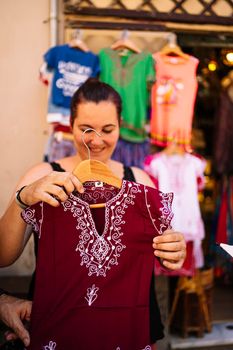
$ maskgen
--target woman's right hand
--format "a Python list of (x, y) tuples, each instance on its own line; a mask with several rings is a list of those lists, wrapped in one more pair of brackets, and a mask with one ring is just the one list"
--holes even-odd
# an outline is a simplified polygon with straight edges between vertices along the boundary
[(59, 206), (60, 202), (67, 200), (69, 194), (76, 190), (81, 193), (85, 192), (84, 191), (82, 184), (72, 173), (68, 172), (58, 172), (54, 171), (49, 174), (30, 184), (24, 187), (20, 193), (20, 198), (22, 202), (29, 206), (37, 203), (41, 201), (45, 202), (55, 207)]

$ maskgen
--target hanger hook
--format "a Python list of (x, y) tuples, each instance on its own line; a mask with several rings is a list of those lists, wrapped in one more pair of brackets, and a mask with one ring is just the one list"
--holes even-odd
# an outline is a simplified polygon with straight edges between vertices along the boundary
[(177, 45), (177, 35), (174, 33), (170, 32), (169, 34), (168, 32), (168, 36), (167, 38), (169, 46), (173, 47)]
[(80, 29), (75, 29), (77, 30), (73, 31), (72, 35), (72, 39), (77, 40), (81, 40), (82, 38), (82, 33)]
[(87, 148), (88, 156), (89, 161), (90, 159), (90, 150), (84, 139), (84, 137), (85, 133), (89, 131), (94, 131), (99, 137), (103, 136), (94, 129), (92, 128), (88, 128), (84, 130), (82, 134), (82, 141), (86, 148)]
[(122, 40), (127, 40), (129, 37), (129, 31), (126, 29), (125, 28), (122, 32), (121, 37)]

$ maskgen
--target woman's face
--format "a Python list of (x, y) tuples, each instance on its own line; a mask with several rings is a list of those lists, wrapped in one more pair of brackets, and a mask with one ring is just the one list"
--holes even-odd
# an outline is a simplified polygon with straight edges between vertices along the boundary
[(106, 163), (111, 157), (119, 137), (119, 125), (116, 106), (110, 101), (102, 101), (98, 103), (92, 102), (83, 102), (78, 105), (76, 117), (73, 126), (73, 132), (78, 154), (82, 160), (88, 159), (88, 152), (82, 140), (82, 133), (89, 128), (95, 129), (101, 136), (98, 136), (94, 131), (87, 131), (84, 136), (84, 139), (90, 151), (90, 158), (96, 160)]

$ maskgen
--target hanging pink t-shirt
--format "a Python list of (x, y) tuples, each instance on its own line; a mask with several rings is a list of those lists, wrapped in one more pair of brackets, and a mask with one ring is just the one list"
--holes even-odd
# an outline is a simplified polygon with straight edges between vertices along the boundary
[(199, 60), (191, 55), (188, 59), (179, 57), (165, 56), (158, 52), (153, 55), (156, 62), (156, 83), (152, 86), (151, 101), (152, 108), (151, 113), (151, 132), (152, 142), (160, 146), (167, 146), (170, 141), (176, 140), (177, 143), (185, 145), (188, 150), (191, 139), (192, 120), (194, 110), (194, 106), (197, 90), (196, 70)]
[[(22, 215), (25, 221), (33, 226), (39, 237), (39, 246), (36, 273), (36, 285), (31, 320), (31, 343), (28, 349), (33, 350), (49, 349), (58, 350), (74, 349), (83, 350), (91, 349), (102, 350), (143, 350), (150, 349), (149, 314), (149, 290), (153, 268), (154, 259), (152, 245), (152, 240), (155, 235), (162, 234), (165, 229), (169, 228), (172, 215), (171, 209), (172, 193), (164, 194), (155, 189), (124, 180), (120, 190), (106, 184), (96, 189), (92, 182), (86, 184), (86, 190), (83, 194), (77, 193), (71, 194), (68, 199), (56, 208), (44, 203), (39, 203), (25, 210)], [(90, 209), (89, 203), (107, 202), (105, 208)]]

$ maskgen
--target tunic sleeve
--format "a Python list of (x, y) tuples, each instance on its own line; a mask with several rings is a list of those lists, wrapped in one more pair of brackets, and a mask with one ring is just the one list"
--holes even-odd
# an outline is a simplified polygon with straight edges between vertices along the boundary
[(29, 207), (22, 211), (21, 216), (26, 223), (32, 227), (33, 231), (39, 235), (40, 238), (41, 229), (43, 218), (43, 204), (42, 202), (40, 203), (36, 203), (38, 204)]
[(166, 230), (171, 228), (171, 221), (173, 217), (172, 206), (173, 197), (173, 193), (164, 193), (156, 189), (145, 186), (144, 189), (145, 199), (145, 203), (147, 211), (149, 224), (153, 226), (157, 234), (162, 234)]

